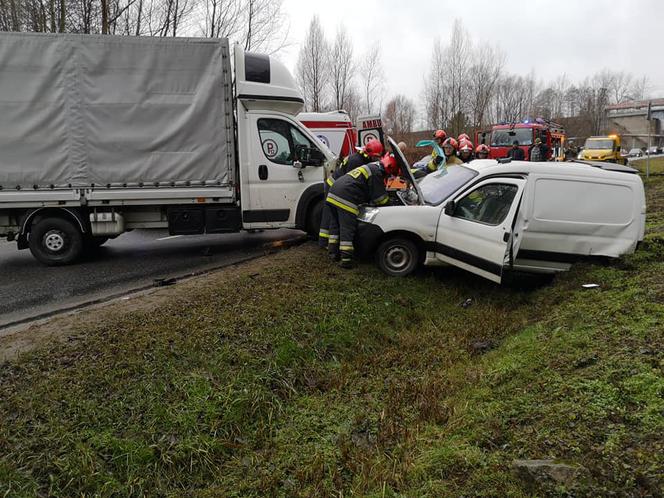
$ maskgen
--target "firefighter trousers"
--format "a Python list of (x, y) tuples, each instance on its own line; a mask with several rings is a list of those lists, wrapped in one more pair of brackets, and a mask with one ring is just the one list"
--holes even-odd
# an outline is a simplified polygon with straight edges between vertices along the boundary
[(331, 213), (331, 207), (326, 201), (327, 196), (330, 187), (327, 181), (324, 184), (324, 199), (318, 241), (320, 247), (324, 248), (328, 247), (329, 237), (329, 229)]
[(329, 254), (333, 257), (340, 255), (342, 263), (349, 263), (353, 261), (354, 255), (354, 251), (353, 242), (357, 228), (358, 221), (356, 215), (336, 206), (326, 203), (329, 207), (330, 214), (329, 223), (329, 243), (328, 248)]

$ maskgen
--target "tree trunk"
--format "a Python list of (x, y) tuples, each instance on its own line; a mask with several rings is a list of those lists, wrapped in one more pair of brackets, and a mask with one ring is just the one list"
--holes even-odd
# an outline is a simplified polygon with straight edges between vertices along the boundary
[(101, 33), (104, 34), (109, 34), (108, 13), (108, 0), (101, 0), (102, 18), (102, 28)]
[(60, 0), (59, 24), (59, 32), (64, 34), (65, 30), (65, 23), (66, 9), (66, 5), (65, 0)]

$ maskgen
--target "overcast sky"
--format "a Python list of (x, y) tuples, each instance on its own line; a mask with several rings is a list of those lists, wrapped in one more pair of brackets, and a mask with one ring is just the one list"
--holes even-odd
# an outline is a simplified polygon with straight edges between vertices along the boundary
[(328, 39), (332, 40), (338, 26), (343, 23), (350, 34), (356, 54), (365, 51), (375, 40), (380, 43), (386, 77), (386, 98), (401, 92), (414, 99), (419, 98), (430, 59), (434, 38), (439, 37), (445, 44), (449, 38), (454, 19), (459, 18), (475, 43), (490, 42), (499, 46), (506, 54), (506, 71), (525, 75), (533, 69), (538, 80), (549, 81), (564, 73), (574, 82), (603, 69), (623, 70), (649, 77), (652, 97), (664, 97), (664, 0), (631, 0), (627, 1), (595, 0), (468, 0), (462, 1), (402, 0), (283, 0), (283, 8), (290, 21), (289, 40), (292, 44), (279, 55), (294, 70), (299, 49), (313, 15), (318, 14)]

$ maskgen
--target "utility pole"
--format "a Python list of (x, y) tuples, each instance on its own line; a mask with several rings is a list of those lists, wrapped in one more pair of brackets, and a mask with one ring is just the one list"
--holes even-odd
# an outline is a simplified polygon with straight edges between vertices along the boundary
[(648, 147), (647, 151), (646, 170), (646, 178), (649, 178), (650, 165), (651, 139), (651, 113), (652, 101), (649, 101), (647, 113), (646, 117), (647, 121), (648, 133)]

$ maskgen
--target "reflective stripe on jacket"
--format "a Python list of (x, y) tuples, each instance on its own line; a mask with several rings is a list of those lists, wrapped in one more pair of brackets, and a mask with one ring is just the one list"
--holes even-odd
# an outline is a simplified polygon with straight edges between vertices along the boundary
[(362, 204), (371, 203), (378, 205), (383, 205), (387, 203), (389, 199), (384, 182), (385, 172), (383, 166), (378, 162), (373, 162), (356, 168), (340, 178), (330, 188), (327, 199), (329, 203), (337, 207), (357, 215), (359, 211), (358, 205)]

